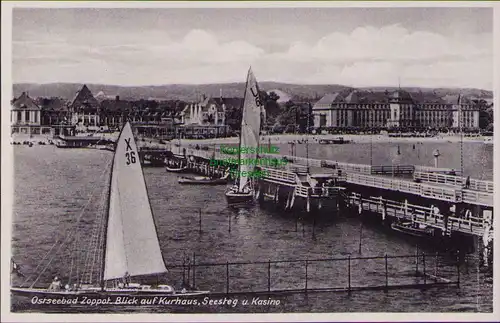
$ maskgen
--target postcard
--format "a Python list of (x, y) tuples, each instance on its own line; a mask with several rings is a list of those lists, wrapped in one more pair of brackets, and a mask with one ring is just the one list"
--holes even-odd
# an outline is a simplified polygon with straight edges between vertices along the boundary
[(2, 2), (2, 128), (2, 301), (2, 321), (331, 321), (492, 320), (497, 317), (494, 249), (494, 140), (494, 107), (498, 102), (498, 46), (498, 6), (491, 3), (426, 2)]

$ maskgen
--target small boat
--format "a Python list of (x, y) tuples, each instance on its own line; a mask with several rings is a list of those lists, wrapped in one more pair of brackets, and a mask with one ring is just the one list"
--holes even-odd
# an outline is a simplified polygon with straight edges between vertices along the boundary
[(342, 137), (337, 137), (339, 138), (331, 139), (321, 139), (317, 142), (320, 144), (345, 144), (350, 142)]
[[(254, 203), (254, 191), (251, 178), (247, 176), (239, 176), (239, 174), (251, 174), (255, 168), (255, 164), (251, 163), (241, 163), (242, 160), (253, 160), (257, 158), (257, 153), (260, 140), (261, 114), (265, 112), (257, 81), (253, 73), (251, 68), (249, 68), (247, 76), (246, 86), (244, 96), (241, 123), (241, 129), (239, 137), (239, 143), (238, 170), (235, 183), (226, 189), (225, 194), (227, 202), (231, 206), (239, 206)], [(243, 148), (256, 148), (250, 152)], [(244, 153), (241, 151), (248, 151)]]
[[(169, 298), (180, 298), (208, 294), (209, 292), (190, 289), (175, 290), (172, 286), (160, 283), (161, 276), (168, 272), (161, 252), (157, 230), (154, 220), (141, 165), (138, 159), (138, 150), (133, 135), (131, 126), (128, 121), (123, 128), (118, 139), (111, 167), (107, 211), (103, 212), (101, 220), (96, 221), (95, 233), (92, 238), (88, 250), (96, 249), (93, 260), (89, 256), (92, 266), (87, 262), (83, 273), (68, 270), (69, 274), (68, 282), (65, 286), (57, 276), (47, 288), (34, 287), (52, 261), (56, 259), (54, 255), (38, 275), (30, 287), (11, 287), (12, 295), (26, 297), (59, 298), (73, 299), (77, 296), (83, 296), (100, 301), (116, 302), (119, 298), (128, 297), (140, 298), (154, 296)], [(139, 284), (139, 280), (149, 279), (156, 279), (156, 284)], [(68, 234), (65, 243), (79, 228), (79, 223)], [(100, 265), (94, 267), (94, 262), (97, 258)], [(75, 284), (70, 285), (71, 278)], [(96, 241), (103, 241), (99, 245)]]
[(196, 176), (191, 178), (187, 177), (179, 177), (178, 179), (178, 183), (181, 184), (185, 184), (204, 185), (218, 185), (227, 184), (227, 178), (213, 178), (202, 176)]
[(179, 173), (187, 171), (188, 167), (187, 166), (175, 167), (166, 166), (166, 171), (171, 172)]
[(165, 158), (164, 160), (163, 156), (157, 156), (150, 154), (145, 154), (142, 163), (142, 165), (146, 167), (164, 167), (165, 165)]
[(408, 221), (402, 221), (400, 222), (394, 222), (391, 224), (391, 228), (396, 231), (413, 236), (418, 237), (433, 237), (435, 234), (435, 229), (427, 225), (419, 223)]

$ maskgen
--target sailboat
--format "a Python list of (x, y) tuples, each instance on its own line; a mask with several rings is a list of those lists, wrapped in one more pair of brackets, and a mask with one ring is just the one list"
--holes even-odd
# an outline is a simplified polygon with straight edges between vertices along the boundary
[(238, 170), (235, 184), (227, 189), (225, 193), (228, 204), (233, 205), (253, 203), (254, 191), (252, 179), (247, 175), (252, 173), (255, 167), (254, 162), (245, 162), (256, 159), (259, 144), (261, 120), (261, 114), (264, 108), (260, 95), (258, 84), (250, 67), (247, 76), (243, 105), (239, 146)]
[(129, 121), (127, 122), (119, 135), (111, 167), (107, 211), (103, 219), (104, 227), (101, 231), (103, 239), (102, 248), (104, 250), (102, 256), (97, 258), (102, 260), (99, 280), (95, 282), (80, 279), (77, 284), (61, 287), (61, 281), (56, 277), (48, 288), (35, 288), (33, 283), (31, 287), (12, 287), (10, 292), (14, 295), (48, 297), (64, 297), (82, 295), (98, 297), (147, 296), (179, 297), (206, 294), (209, 291), (175, 291), (172, 286), (159, 284), (153, 285), (145, 285), (133, 282), (134, 279), (156, 276), (158, 282), (159, 275), (167, 273), (167, 269), (160, 248), (158, 237), (141, 165), (138, 156), (138, 151)]

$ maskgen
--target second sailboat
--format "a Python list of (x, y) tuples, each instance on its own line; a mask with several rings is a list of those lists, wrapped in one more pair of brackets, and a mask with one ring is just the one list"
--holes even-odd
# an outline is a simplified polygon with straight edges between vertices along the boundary
[(235, 184), (227, 189), (225, 193), (228, 204), (233, 205), (249, 204), (253, 202), (254, 196), (254, 190), (252, 176), (255, 166), (259, 144), (261, 121), (261, 114), (264, 109), (264, 103), (261, 97), (257, 81), (250, 67), (247, 77), (243, 103), (239, 148), (238, 168)]

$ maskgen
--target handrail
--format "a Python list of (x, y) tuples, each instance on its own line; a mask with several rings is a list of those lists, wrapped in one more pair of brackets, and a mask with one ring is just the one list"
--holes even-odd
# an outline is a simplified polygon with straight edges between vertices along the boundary
[(396, 180), (389, 178), (380, 177), (361, 174), (347, 173), (347, 181), (356, 184), (360, 184), (375, 187), (396, 190), (412, 193), (416, 193), (424, 196), (455, 202), (457, 202), (457, 196), (456, 189), (451, 187), (436, 187), (428, 185), (406, 181)]
[[(466, 184), (466, 179), (462, 177), (458, 176), (447, 175), (435, 173), (421, 172), (414, 172), (414, 178), (422, 181), (435, 183), (456, 185), (458, 186), (462, 186)], [(493, 193), (494, 186), (492, 181), (488, 181), (472, 179), (469, 179), (469, 185), (467, 189), (483, 192), (489, 193)]]
[[(362, 198), (359, 194), (353, 193), (348, 197), (350, 203), (357, 206), (361, 205), (363, 210), (369, 210), (373, 212), (380, 213), (385, 209), (386, 216), (391, 216), (405, 219), (424, 224), (444, 230), (445, 228), (445, 218), (443, 214), (434, 212), (435, 208), (394, 201), (376, 197)], [(483, 218), (474, 216), (462, 217), (448, 216), (448, 224), (452, 231), (457, 231), (479, 235), (483, 235), (485, 227)]]

